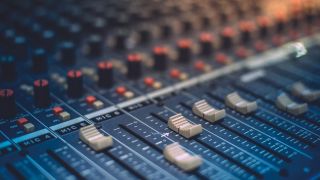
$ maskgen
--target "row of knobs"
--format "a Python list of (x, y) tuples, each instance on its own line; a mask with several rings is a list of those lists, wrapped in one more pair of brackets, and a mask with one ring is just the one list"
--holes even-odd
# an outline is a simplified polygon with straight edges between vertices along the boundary
[[(15, 56), (2, 56), (0, 60), (1, 70), (1, 80), (6, 81), (14, 81), (16, 78), (16, 64), (17, 62)], [(47, 54), (45, 50), (40, 48), (34, 50), (32, 60), (32, 66), (31, 68), (34, 73), (46, 73), (48, 70), (47, 58)], [(139, 54), (132, 54), (127, 57), (128, 78), (133, 79), (141, 77), (142, 72), (141, 58)], [(153, 49), (154, 69), (162, 71), (167, 69), (168, 52), (167, 48), (162, 46), (157, 46)], [(73, 43), (69, 42), (64, 42), (59, 55), (62, 63), (66, 65), (71, 65), (75, 64), (76, 58), (76, 49)], [(192, 41), (184, 39), (177, 42), (178, 60), (180, 62), (189, 62), (192, 58)], [(212, 38), (208, 35), (204, 37), (200, 37), (201, 54), (206, 55), (210, 55), (213, 50)], [(103, 73), (111, 73), (109, 72), (103, 72), (113, 68), (111, 66), (103, 63), (98, 65), (99, 69), (98, 73), (100, 77), (104, 77), (106, 75)], [(102, 87), (108, 86), (110, 85), (102, 85)]]
[[(33, 50), (32, 57), (32, 71), (36, 73), (42, 73), (47, 72), (48, 68), (47, 62), (48, 54), (44, 48), (38, 48)], [(66, 41), (61, 44), (60, 48), (59, 57), (62, 63), (66, 65), (71, 65), (75, 64), (76, 60), (76, 52), (77, 48), (75, 44), (70, 41)], [(15, 70), (16, 62), (15, 62), (18, 57), (10, 56), (3, 56), (1, 60), (2, 76), (3, 80), (8, 81), (13, 81), (16, 76)], [(97, 55), (101, 55), (103, 51), (103, 38), (98, 35), (93, 35), (89, 37), (87, 45), (85, 49), (88, 54), (93, 56)], [(233, 47), (234, 43), (233, 43), (236, 35), (234, 29), (227, 27), (222, 30), (220, 36), (221, 48), (225, 49), (229, 49)], [(240, 32), (240, 38), (243, 43), (251, 42), (252, 35), (251, 34), (254, 28), (253, 22), (244, 21), (239, 24)], [(213, 40), (210, 34), (204, 33), (205, 35), (201, 34), (199, 39), (200, 43), (201, 55), (210, 55), (214, 48), (212, 42)], [(179, 55), (179, 59), (188, 62), (191, 56), (190, 42), (186, 41), (179, 41), (177, 49)], [(257, 23), (258, 21), (258, 32), (261, 38), (267, 37), (270, 25), (270, 19), (262, 17), (259, 17)], [(115, 37), (115, 48), (120, 49), (124, 49), (126, 38), (126, 33), (120, 32)], [(158, 62), (165, 58), (165, 53), (163, 52), (161, 53), (155, 53), (155, 68), (163, 69), (162, 62)], [(278, 32), (282, 32), (285, 26), (285, 22), (280, 20), (276, 24), (276, 29)]]
[[(50, 105), (51, 101), (49, 84), (48, 80), (43, 79), (39, 79), (34, 81), (33, 85), (34, 93), (34, 103), (36, 107), (44, 108)], [(81, 71), (77, 70), (70, 70), (67, 74), (67, 95), (71, 98), (78, 98), (82, 96), (84, 91), (83, 82), (83, 75)], [(0, 89), (0, 118), (8, 118), (14, 116), (16, 112), (16, 108), (14, 91), (10, 89)], [(98, 78), (99, 76), (98, 83), (99, 87), (105, 88), (109, 88), (113, 86), (114, 82), (114, 77), (113, 66), (111, 62), (106, 61), (98, 62), (97, 68)], [(139, 79), (142, 75), (142, 59), (140, 54), (130, 54), (127, 58), (127, 77), (131, 79)], [(160, 46), (154, 48), (153, 53), (154, 54), (155, 70), (164, 71), (167, 67), (167, 48)], [(6, 61), (9, 65), (13, 65), (14, 61), (11, 57), (7, 57)], [(181, 58), (184, 59), (189, 52), (184, 49), (182, 52)], [(8, 72), (2, 72), (5, 73), (10, 74), (10, 77), (13, 77), (10, 71)], [(12, 68), (7, 65), (5, 70)], [(38, 57), (37, 62), (42, 58)], [(40, 50), (39, 54), (42, 54)]]

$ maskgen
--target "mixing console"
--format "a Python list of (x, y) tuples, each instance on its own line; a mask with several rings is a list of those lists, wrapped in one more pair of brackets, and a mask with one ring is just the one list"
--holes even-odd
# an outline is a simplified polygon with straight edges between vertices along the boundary
[(320, 179), (320, 4), (318, 0), (161, 0), (57, 0), (1, 0), (0, 10), (0, 179), (189, 179)]

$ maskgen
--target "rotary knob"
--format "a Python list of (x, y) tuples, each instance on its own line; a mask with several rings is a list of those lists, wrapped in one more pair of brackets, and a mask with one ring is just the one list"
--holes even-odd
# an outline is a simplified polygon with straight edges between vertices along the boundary
[(177, 44), (178, 52), (178, 61), (181, 62), (186, 63), (191, 61), (192, 53), (191, 46), (192, 48), (192, 41), (189, 39), (182, 39), (180, 40), (179, 40)]
[(209, 33), (201, 33), (199, 38), (200, 44), (200, 54), (206, 56), (208, 56), (212, 54), (213, 50), (213, 36)]
[(142, 59), (140, 54), (135, 53), (133, 54), (129, 54), (127, 58), (127, 77), (130, 79), (137, 79), (141, 77), (142, 75)]
[(47, 71), (47, 60), (45, 50), (41, 48), (36, 49), (33, 53), (32, 62), (32, 68), (33, 72), (38, 73), (42, 73)]
[(153, 48), (153, 53), (154, 65), (153, 67), (155, 70), (162, 71), (166, 70), (168, 65), (168, 52), (166, 47), (161, 46), (157, 46)]
[(34, 101), (36, 106), (39, 107), (43, 108), (49, 106), (51, 101), (50, 97), (49, 86), (49, 82), (47, 80), (43, 79), (38, 79), (40, 80), (35, 80), (33, 85), (34, 89)]
[(0, 89), (0, 117), (3, 118), (9, 118), (15, 116), (17, 110), (16, 109), (15, 98), (14, 91), (11, 89)]
[(105, 61), (103, 61), (98, 63), (98, 77), (99, 77), (98, 81), (98, 85), (101, 87), (109, 88), (110, 87), (114, 84), (113, 70), (113, 66), (111, 62)]
[(67, 74), (67, 85), (68, 83), (67, 92), (68, 96), (72, 98), (78, 98), (82, 96), (83, 92), (83, 76), (81, 71), (77, 70), (70, 70)]
[(2, 57), (1, 58), (1, 79), (5, 81), (14, 81), (16, 78), (16, 62), (14, 57), (12, 56), (4, 56)]

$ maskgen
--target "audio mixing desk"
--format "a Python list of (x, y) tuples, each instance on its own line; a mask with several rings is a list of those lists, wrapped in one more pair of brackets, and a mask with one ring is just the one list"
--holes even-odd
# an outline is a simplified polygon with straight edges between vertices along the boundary
[(105, 179), (109, 180), (154, 179), (172, 180), (179, 179), (211, 179), (215, 180), (248, 179), (320, 179), (320, 3), (316, 0), (259, 0), (59, 0), (2, 0), (0, 4), (0, 179)]

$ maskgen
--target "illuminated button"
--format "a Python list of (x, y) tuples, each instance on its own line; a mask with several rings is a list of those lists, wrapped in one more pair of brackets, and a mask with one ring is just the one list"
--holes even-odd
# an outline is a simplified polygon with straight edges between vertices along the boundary
[(98, 100), (92, 103), (94, 104), (92, 104), (95, 108), (96, 109), (101, 109), (104, 105), (104, 103), (102, 101)]
[(125, 87), (124, 86), (120, 86), (116, 88), (116, 93), (120, 95), (125, 95), (123, 94), (127, 91)]
[(225, 64), (230, 64), (231, 62), (229, 58), (223, 53), (217, 53), (215, 56), (216, 61), (220, 64), (227, 65)]
[(70, 114), (68, 112), (64, 111), (60, 113), (59, 112), (58, 116), (60, 120), (65, 121), (70, 119)]
[(151, 77), (148, 77), (144, 78), (144, 84), (147, 86), (152, 87), (154, 83), (154, 79)]
[(239, 96), (240, 95), (236, 92), (234, 92), (229, 94), (228, 94), (225, 99), (225, 102), (227, 106), (243, 114), (247, 114), (255, 111), (258, 107), (256, 101), (250, 102), (246, 100)]
[(34, 131), (35, 130), (35, 126), (31, 123), (27, 123), (23, 125), (23, 128), (26, 133), (29, 133)]
[(183, 81), (183, 80), (187, 80), (189, 76), (187, 73), (181, 73), (179, 77), (179, 79)]
[(157, 81), (153, 84), (153, 88), (156, 89), (160, 89), (162, 87), (162, 83)]
[(82, 127), (79, 132), (79, 136), (82, 141), (90, 147), (96, 151), (100, 151), (107, 148), (112, 146), (113, 142), (113, 140), (111, 136), (107, 136), (103, 134), (92, 124), (85, 127)]
[(28, 119), (23, 117), (23, 118), (18, 119), (17, 122), (18, 125), (21, 126), (24, 124), (28, 123)]
[(237, 57), (242, 58), (246, 58), (248, 55), (248, 50), (246, 48), (242, 47), (238, 47), (236, 50), (236, 53)]
[(57, 106), (52, 109), (52, 110), (55, 115), (59, 115), (62, 111), (63, 113), (63, 108), (59, 106)]
[(178, 69), (175, 68), (170, 71), (170, 76), (173, 78), (179, 78), (181, 73), (182, 72)]
[(93, 104), (96, 100), (96, 97), (92, 96), (87, 96), (86, 98), (86, 102), (89, 104)]
[(225, 117), (225, 111), (224, 109), (220, 110), (218, 110), (214, 108), (210, 105), (204, 100), (200, 100), (200, 101), (194, 103), (193, 107), (192, 108), (193, 113), (194, 113), (198, 116), (210, 122), (215, 122)]
[(267, 49), (267, 47), (265, 43), (261, 41), (257, 41), (254, 45), (255, 48), (257, 52), (261, 52)]
[(276, 35), (272, 37), (272, 43), (277, 46), (279, 46), (284, 43), (284, 41), (283, 37), (279, 35)]
[(165, 147), (163, 153), (165, 158), (170, 162), (174, 164), (180, 168), (184, 171), (191, 171), (197, 168), (202, 164), (202, 160), (201, 156), (197, 155), (192, 155), (185, 151), (179, 144), (180, 143), (175, 142)]
[(195, 69), (199, 71), (204, 71), (205, 69), (206, 63), (205, 65), (204, 61), (200, 60), (197, 60), (194, 64)]
[(125, 96), (128, 100), (129, 99), (133, 97), (134, 97), (134, 93), (132, 91), (128, 91), (124, 93), (124, 98)]
[(310, 89), (307, 87), (302, 83), (301, 82), (297, 82), (292, 85), (292, 94), (298, 97), (300, 97), (305, 100), (309, 102), (314, 101), (318, 99), (319, 99), (320, 95), (320, 90), (314, 90)]
[(171, 116), (168, 121), (168, 124), (169, 128), (186, 138), (190, 138), (199, 134), (202, 132), (202, 125), (200, 124), (192, 124), (181, 114), (177, 114), (172, 116)]
[(291, 99), (289, 98), (287, 94), (283, 93), (279, 95), (276, 100), (276, 105), (279, 109), (289, 113), (293, 115), (299, 115), (304, 113), (307, 112), (308, 108), (308, 105), (305, 103), (299, 104), (295, 102)]

